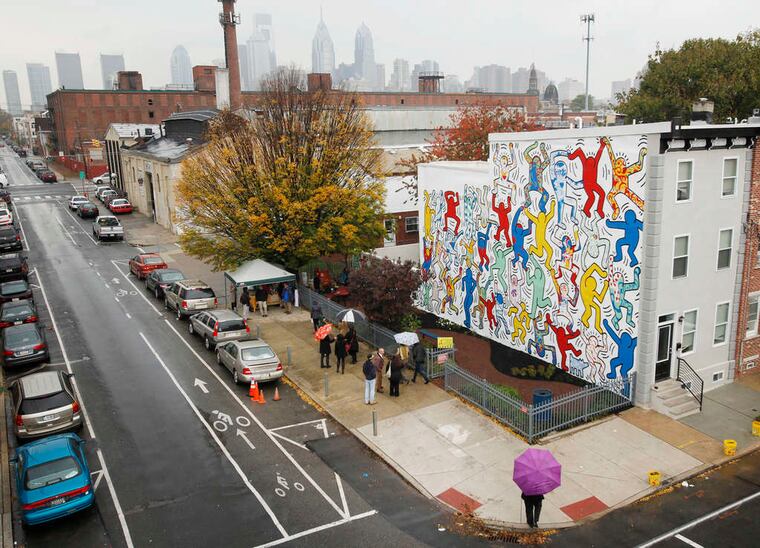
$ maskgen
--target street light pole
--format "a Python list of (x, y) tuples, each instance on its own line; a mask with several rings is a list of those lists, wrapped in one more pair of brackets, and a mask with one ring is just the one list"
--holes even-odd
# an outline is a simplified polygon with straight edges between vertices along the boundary
[(590, 30), (591, 23), (595, 21), (594, 13), (582, 15), (580, 19), (587, 25), (587, 33), (583, 40), (586, 41), (586, 64), (585, 87), (585, 111), (589, 111), (589, 70), (590, 48), (590, 42), (593, 38), (591, 37)]

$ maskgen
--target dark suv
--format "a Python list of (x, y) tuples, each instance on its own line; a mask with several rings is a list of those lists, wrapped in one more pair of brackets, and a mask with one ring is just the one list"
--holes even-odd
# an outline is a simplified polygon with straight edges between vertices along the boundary
[(0, 227), (0, 251), (7, 251), (22, 250), (23, 247), (20, 232), (12, 225), (10, 226), (4, 226)]
[(0, 255), (0, 282), (16, 280), (21, 279), (28, 280), (28, 266), (26, 260), (26, 258), (19, 253), (15, 252), (13, 253), (7, 253)]

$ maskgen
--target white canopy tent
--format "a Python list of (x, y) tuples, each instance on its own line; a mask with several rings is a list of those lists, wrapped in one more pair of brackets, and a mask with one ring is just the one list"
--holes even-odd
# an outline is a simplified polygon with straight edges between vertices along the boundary
[(293, 282), (295, 286), (296, 275), (260, 259), (254, 259), (243, 264), (234, 271), (224, 271), (225, 284), (225, 288), (229, 297), (227, 302), (237, 304), (239, 295), (238, 291), (247, 286), (250, 288), (263, 285), (270, 285), (285, 282)]

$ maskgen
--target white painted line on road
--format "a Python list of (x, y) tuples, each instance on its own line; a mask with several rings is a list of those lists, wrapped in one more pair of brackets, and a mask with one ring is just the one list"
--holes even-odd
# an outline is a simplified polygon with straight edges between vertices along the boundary
[(82, 231), (95, 245), (99, 245), (99, 242), (94, 239), (87, 231), (83, 229), (79, 223), (69, 210), (68, 206), (65, 208), (61, 208), (70, 216), (77, 226), (79, 226)]
[(328, 439), (329, 437), (326, 421), (326, 419), (322, 419), (322, 426), (323, 434), (325, 439)]
[[(134, 548), (129, 529), (119, 500), (108, 471), (105, 460), (100, 449), (96, 450), (101, 467), (102, 472), (105, 476), (116, 512), (120, 522), (125, 539), (128, 548)], [(41, 278), (36, 268), (34, 270), (37, 276), (41, 292), (50, 317), (52, 326), (57, 338), (68, 373), (73, 374), (73, 370), (64, 344), (56, 323), (52, 308), (49, 301)], [(93, 427), (75, 377), (72, 377), (72, 383), (85, 419), (86, 426), (89, 434), (92, 439), (96, 439)]]
[(210, 393), (206, 386), (207, 384), (206, 382), (201, 380), (197, 378), (195, 378), (194, 383), (194, 387), (199, 387), (201, 391), (205, 394), (206, 394)]
[(636, 548), (646, 548), (673, 537), (678, 534), (717, 516), (726, 511), (741, 505), (754, 499), (760, 497), (760, 491), (755, 493), (723, 507), (672, 530), (637, 546)]
[(316, 420), (307, 421), (288, 425), (269, 429), (270, 432), (272, 432), (284, 429), (311, 424), (319, 422), (321, 422), (325, 419), (314, 419)]
[(243, 481), (247, 488), (251, 491), (268, 514), (279, 531), (284, 537), (288, 537), (287, 533), (272, 510), (258, 491), (250, 482), (247, 476), (219, 438), (213, 428), (206, 420), (192, 401), (188, 394), (184, 391), (174, 375), (170, 370), (142, 332), (138, 333), (143, 340), (158, 362), (160, 364), (193, 411), (204, 426)]
[(97, 489), (103, 477), (103, 475), (102, 471), (95, 471), (97, 472), (92, 472), (91, 475), (97, 475), (96, 479), (94, 483), (94, 490), (98, 490)]
[(98, 272), (97, 271), (95, 272), (98, 277), (102, 277), (102, 275)]
[(120, 302), (118, 298), (119, 297), (114, 297), (114, 299), (116, 302)]
[(371, 510), (363, 513), (326, 524), (300, 532), (290, 536), (257, 546), (254, 548), (266, 548), (283, 544), (292, 540), (300, 538), (325, 530), (378, 514), (376, 510)]
[(23, 239), (22, 244), (22, 248), (25, 247), (27, 251), (28, 250), (30, 249), (28, 243), (24, 229), (20, 213), (17, 211), (16, 217), (18, 221), (19, 227), (20, 227)]
[(127, 318), (130, 319), (132, 319), (132, 317), (129, 313), (125, 313)]
[(160, 316), (164, 315), (151, 303), (140, 289), (132, 282), (127, 275), (125, 275), (117, 265), (117, 261), (112, 260), (111, 262), (116, 270), (120, 273), (125, 280), (127, 280), (148, 305)]
[(347, 501), (345, 494), (340, 476), (335, 472), (335, 477), (340, 496), (343, 509), (345, 516), (350, 517)]
[(675, 538), (694, 548), (704, 548), (703, 546), (679, 534), (677, 534), (673, 537)]
[(306, 446), (292, 440), (275, 432), (271, 432), (272, 435), (284, 441), (292, 444), (300, 448), (309, 452), (311, 451), (306, 447)]
[(110, 285), (106, 282), (104, 282), (105, 287), (110, 289)]
[(75, 246), (79, 246), (76, 242), (73, 237), (65, 227), (61, 221), (56, 216), (56, 220), (65, 233), (69, 238)]

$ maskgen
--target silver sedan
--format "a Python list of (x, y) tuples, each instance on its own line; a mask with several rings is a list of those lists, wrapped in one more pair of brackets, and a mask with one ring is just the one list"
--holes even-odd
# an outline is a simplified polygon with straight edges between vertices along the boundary
[(273, 381), (283, 376), (283, 366), (273, 349), (264, 341), (258, 339), (245, 341), (233, 341), (221, 344), (217, 348), (217, 360), (219, 364), (223, 365), (232, 373), (234, 382), (250, 384), (251, 380), (255, 378), (257, 382)]

